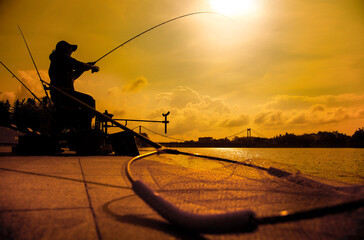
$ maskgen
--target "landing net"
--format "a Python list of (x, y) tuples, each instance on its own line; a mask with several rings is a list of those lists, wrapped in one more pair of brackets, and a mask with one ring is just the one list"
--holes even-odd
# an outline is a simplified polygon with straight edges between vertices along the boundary
[[(132, 183), (136, 180), (141, 181), (156, 193), (156, 195), (164, 199), (183, 211), (194, 214), (205, 215), (230, 213), (249, 210), (255, 213), (253, 223), (259, 225), (299, 221), (305, 219), (319, 218), (343, 212), (349, 213), (364, 206), (364, 190), (363, 186), (340, 183), (332, 181), (318, 181), (302, 174), (285, 171), (284, 166), (264, 166), (258, 162), (247, 160), (243, 162), (179, 152), (176, 154), (156, 153), (133, 160), (126, 169)], [(363, 221), (363, 217), (354, 214), (350, 219), (351, 223), (345, 222), (345, 226), (350, 225), (355, 228), (360, 228), (357, 224)], [(345, 233), (340, 222), (341, 227), (332, 230)]]

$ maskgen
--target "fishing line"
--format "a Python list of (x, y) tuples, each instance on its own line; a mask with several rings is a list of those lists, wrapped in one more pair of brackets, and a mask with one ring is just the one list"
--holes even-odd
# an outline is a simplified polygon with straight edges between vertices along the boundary
[(228, 17), (224, 15), (217, 12), (193, 12), (195, 13), (191, 13), (179, 16), (166, 21), (156, 25), (138, 34), (124, 42), (108, 52), (104, 55), (92, 63), (96, 63), (105, 57), (119, 48), (130, 42), (135, 39), (148, 32), (163, 25), (179, 19), (190, 16), (198, 14), (217, 14), (225, 17), (228, 18)]

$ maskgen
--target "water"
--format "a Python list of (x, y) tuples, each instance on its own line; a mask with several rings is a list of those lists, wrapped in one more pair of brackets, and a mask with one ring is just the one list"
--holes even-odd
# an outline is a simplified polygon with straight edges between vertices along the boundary
[(364, 149), (352, 148), (181, 148), (178, 150), (182, 151), (202, 154), (212, 156), (221, 157), (234, 160), (243, 161), (250, 160), (254, 162), (255, 164), (267, 167), (278, 167), (293, 173), (300, 172), (311, 176), (338, 181), (347, 183), (364, 184)]
[[(240, 161), (252, 160), (254, 164), (266, 167), (277, 167), (281, 169), (286, 170), (292, 173), (301, 172), (308, 175), (326, 179), (334, 180), (346, 183), (360, 184), (364, 184), (364, 149), (356, 148), (179, 148), (180, 151), (195, 153), (212, 156), (220, 157)], [(11, 147), (7, 146), (0, 146), (0, 152), (11, 152)], [(145, 148), (149, 151), (154, 149)]]

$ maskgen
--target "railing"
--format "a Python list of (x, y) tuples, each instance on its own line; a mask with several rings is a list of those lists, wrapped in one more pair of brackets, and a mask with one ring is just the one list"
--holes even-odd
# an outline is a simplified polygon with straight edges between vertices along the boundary
[[(154, 120), (150, 120), (132, 119), (115, 119), (113, 120), (120, 121), (125, 121), (125, 126), (126, 126), (128, 122), (141, 122), (160, 123), (164, 123), (165, 125), (165, 133), (167, 133), (167, 124), (170, 122), (167, 120), (167, 116), (171, 113), (169, 112), (166, 113), (161, 115), (165, 118), (163, 121)], [(109, 125), (109, 121), (105, 121), (101, 119), (96, 119), (96, 123), (95, 124), (96, 128), (97, 128), (103, 131), (107, 134), (108, 130), (108, 128), (113, 127), (118, 127), (112, 123), (110, 124)], [(112, 118), (114, 116), (111, 114), (109, 114), (106, 110), (104, 114)]]

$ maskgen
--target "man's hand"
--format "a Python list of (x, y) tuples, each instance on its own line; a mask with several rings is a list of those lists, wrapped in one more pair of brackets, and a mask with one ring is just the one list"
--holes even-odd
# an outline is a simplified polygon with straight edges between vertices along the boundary
[(92, 73), (97, 72), (99, 71), (99, 67), (97, 66), (92, 66), (91, 71)]
[(97, 62), (89, 62), (86, 64), (90, 65), (91, 69), (91, 71), (92, 73), (97, 72), (99, 71), (99, 67), (94, 65), (96, 64), (95, 63)]

